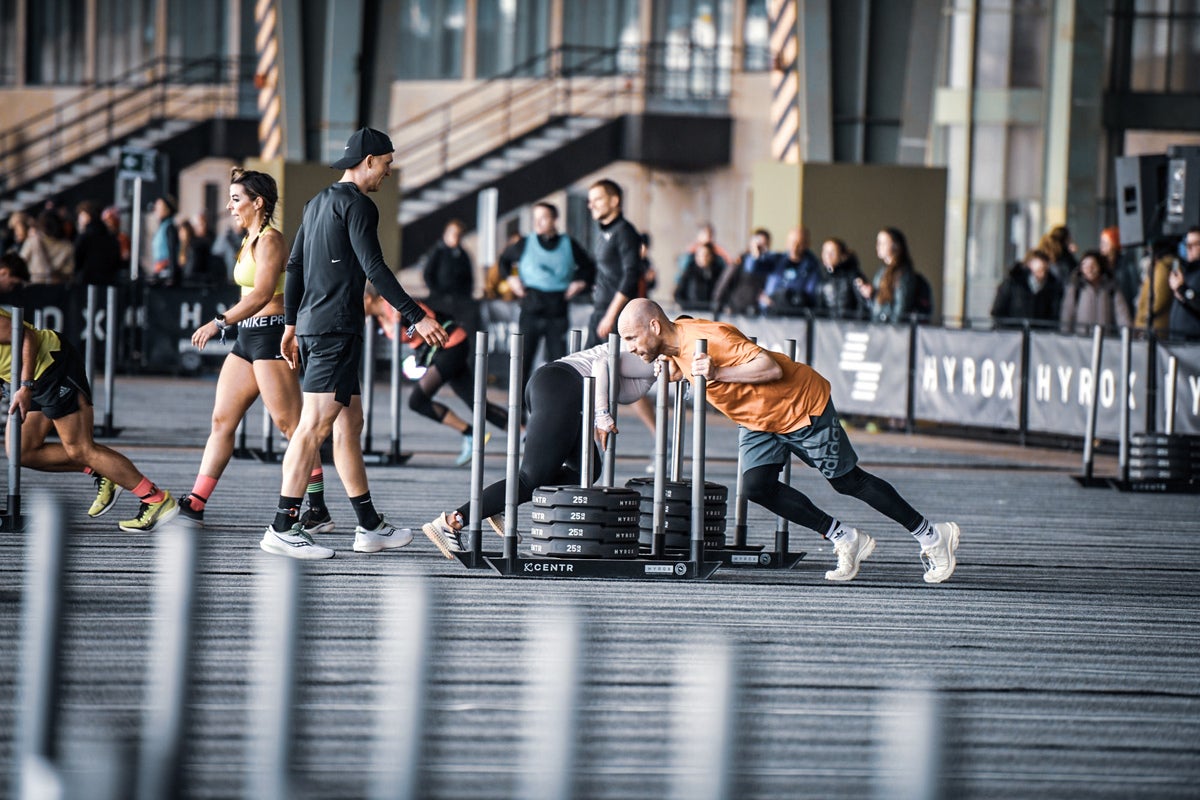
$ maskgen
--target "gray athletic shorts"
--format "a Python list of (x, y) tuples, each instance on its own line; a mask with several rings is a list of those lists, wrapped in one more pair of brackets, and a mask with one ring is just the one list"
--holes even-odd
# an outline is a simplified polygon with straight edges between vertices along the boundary
[(858, 457), (842, 427), (831, 399), (821, 414), (811, 419), (810, 425), (789, 433), (782, 434), (749, 430), (743, 427), (739, 427), (739, 450), (742, 457), (742, 473), (753, 468), (768, 465), (784, 466), (791, 453), (820, 471), (825, 478), (832, 479), (847, 474), (858, 464)]

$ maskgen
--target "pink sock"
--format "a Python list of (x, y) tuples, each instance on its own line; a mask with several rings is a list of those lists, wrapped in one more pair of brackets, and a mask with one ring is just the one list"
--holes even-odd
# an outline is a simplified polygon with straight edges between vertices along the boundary
[(192, 508), (199, 510), (204, 510), (206, 504), (215, 488), (218, 479), (203, 475), (198, 475), (190, 495), (192, 499), (191, 504)]
[(133, 489), (133, 493), (144, 502), (149, 503), (156, 503), (160, 502), (164, 499), (164, 495), (163, 491), (147, 478), (143, 476), (141, 480)]

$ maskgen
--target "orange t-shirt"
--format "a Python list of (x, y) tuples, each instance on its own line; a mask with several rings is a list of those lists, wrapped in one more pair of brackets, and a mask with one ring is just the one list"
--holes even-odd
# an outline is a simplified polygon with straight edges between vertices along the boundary
[(736, 328), (726, 323), (695, 319), (682, 319), (675, 322), (679, 337), (679, 354), (671, 358), (687, 379), (692, 381), (691, 367), (697, 339), (707, 339), (707, 351), (714, 365), (719, 367), (740, 365), (750, 362), (761, 352), (765, 352), (777, 362), (784, 373), (779, 380), (761, 384), (729, 383), (718, 381), (707, 382), (707, 399), (710, 404), (734, 422), (750, 430), (783, 434), (793, 432), (810, 424), (811, 418), (820, 414), (830, 401), (830, 383), (808, 365), (794, 362), (782, 354), (765, 350), (749, 340)]

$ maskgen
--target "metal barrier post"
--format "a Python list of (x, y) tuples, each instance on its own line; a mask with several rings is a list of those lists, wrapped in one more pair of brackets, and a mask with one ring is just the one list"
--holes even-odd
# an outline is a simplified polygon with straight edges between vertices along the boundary
[(106, 330), (104, 376), (104, 387), (105, 407), (103, 429), (105, 436), (115, 436), (117, 432), (114, 426), (114, 382), (116, 358), (118, 305), (117, 300), (117, 287), (111, 285), (107, 289)]
[[(784, 516), (777, 516), (775, 535), (775, 551), (781, 554), (786, 554), (789, 547), (789, 522)], [(780, 477), (781, 482), (790, 487), (791, 477), (792, 456), (789, 454), (783, 466)], [(795, 361), (797, 349), (797, 343), (795, 339), (786, 339), (785, 344), (785, 354), (790, 360)]]
[[(692, 462), (690, 559), (698, 568), (704, 561), (705, 483), (706, 393), (707, 380), (701, 376), (695, 376), (693, 388), (693, 442)], [(694, 354), (707, 354), (707, 339), (697, 339)]]
[(398, 317), (393, 325), (393, 333), (390, 344), (391, 360), (390, 391), (390, 442), (389, 455), (393, 463), (400, 463), (407, 459), (401, 455), (400, 447), (401, 437), (401, 377), (402, 373), (401, 342), (402, 323)]
[(372, 751), (372, 776), (368, 796), (372, 800), (410, 800), (421, 796), (421, 754), (426, 715), (426, 689), (430, 660), (432, 629), (431, 613), (434, 603), (431, 592), (423, 581), (413, 580), (385, 589), (382, 607), (406, 609), (404, 614), (384, 614), (380, 620), (381, 631), (378, 661), (381, 680), (377, 696), (378, 715)]
[(269, 462), (274, 460), (273, 443), (274, 439), (273, 432), (274, 434), (273, 421), (265, 402), (266, 401), (262, 401), (262, 420), (261, 424), (262, 440), (262, 452), (263, 460)]
[(588, 488), (592, 483), (592, 478), (594, 442), (594, 427), (593, 423), (595, 408), (595, 377), (589, 376), (584, 378), (584, 391), (582, 404), (580, 471), (580, 488)]
[(363, 358), (363, 371), (362, 394), (361, 399), (363, 408), (364, 424), (361, 441), (363, 453), (372, 452), (372, 421), (374, 401), (375, 361), (374, 353), (375, 347), (375, 317), (367, 315), (364, 325)]
[(155, 605), (148, 663), (154, 666), (149, 672), (142, 727), (136, 797), (141, 800), (180, 796), (182, 792), (182, 759), (187, 722), (191, 651), (198, 548), (195, 531), (188, 527), (171, 523), (163, 535), (158, 536), (158, 562)]
[(86, 291), (85, 324), (85, 330), (84, 343), (85, 347), (84, 358), (85, 375), (90, 386), (94, 386), (95, 340), (96, 317), (98, 300), (98, 287), (94, 285), (88, 285)]
[(580, 329), (571, 329), (568, 333), (568, 353), (575, 353), (582, 349), (582, 345), (584, 340), (583, 331)]
[(734, 788), (733, 767), (735, 762), (737, 709), (736, 688), (738, 670), (734, 651), (727, 642), (694, 646), (680, 661), (677, 670), (678, 689), (672, 705), (674, 722), (672, 728), (674, 759), (673, 780), (667, 796), (671, 800), (724, 800), (738, 796)]
[(251, 691), (256, 714), (251, 716), (248, 737), (251, 750), (246, 798), (257, 800), (288, 800), (297, 796), (292, 783), (290, 755), (294, 746), (293, 703), (298, 671), (299, 612), (302, 607), (304, 578), (300, 563), (290, 557), (263, 560), (257, 581), (256, 594), (255, 656)]
[(471, 491), (468, 530), (471, 540), (469, 567), (486, 566), (482, 561), (482, 500), (484, 460), (484, 438), (482, 434), (486, 425), (488, 341), (487, 331), (477, 331), (476, 336), (476, 351), (473, 418), (472, 422), (475, 433), (473, 440), (473, 455), (471, 465)]
[(1175, 434), (1176, 397), (1178, 374), (1178, 364), (1176, 356), (1171, 355), (1168, 359), (1165, 390), (1165, 434), (1170, 435)]
[(538, 675), (538, 681), (529, 683), (525, 705), (530, 713), (527, 731), (523, 739), (522, 767), (514, 796), (522, 800), (555, 800), (577, 796), (574, 785), (577, 755), (579, 703), (583, 657), (582, 624), (576, 611), (566, 608), (535, 617), (531, 615), (528, 626), (529, 634), (526, 659), (530, 675)]
[(687, 385), (686, 381), (680, 380), (675, 383), (674, 400), (674, 408), (672, 422), (672, 436), (671, 440), (673, 449), (670, 455), (671, 466), (670, 473), (670, 481), (678, 482), (683, 480), (684, 444), (684, 433), (686, 417), (685, 397)]
[[(608, 340), (609, 349), (608, 360), (609, 369), (608, 382), (609, 413), (613, 420), (615, 426), (618, 418), (618, 398), (620, 383), (620, 336), (615, 333), (610, 333)], [(612, 487), (615, 483), (616, 434), (609, 434), (607, 441), (604, 456), (602, 486)]]
[(1093, 384), (1089, 406), (1087, 410), (1083, 454), (1083, 471), (1084, 479), (1089, 481), (1093, 478), (1094, 462), (1094, 443), (1096, 432), (1100, 391), (1100, 375), (1103, 339), (1104, 335), (1102, 326), (1096, 324), (1093, 328), (1093, 343), (1091, 365), (1092, 380)]
[(508, 417), (506, 460), (505, 524), (503, 554), (504, 559), (515, 559), (517, 555), (519, 480), (520, 432), (523, 413), (523, 334), (515, 332), (510, 334), (510, 349)]
[(62, 585), (66, 533), (60, 505), (44, 495), (39, 494), (34, 515), (35, 531), (28, 541), (28, 570), (25, 577), (17, 709), (15, 768), (16, 797), (57, 796), (45, 790), (59, 780), (52, 763), (58, 720), (56, 690), (59, 678), (63, 592)]
[(665, 494), (666, 470), (667, 402), (670, 362), (661, 358), (658, 363), (659, 371), (657, 378), (655, 439), (655, 477), (653, 485), (653, 510), (651, 556), (660, 559), (665, 553)]
[(1132, 367), (1132, 337), (1130, 328), (1126, 326), (1121, 328), (1121, 371), (1119, 405), (1119, 427), (1118, 476), (1121, 481), (1128, 481), (1129, 475), (1129, 460), (1130, 414), (1131, 410), (1130, 397), (1130, 383)]
[[(22, 451), (21, 450), (21, 429), (23, 420), (19, 411), (9, 415), (8, 426), (9, 434), (7, 443), (8, 451), (8, 487), (7, 504), (0, 530), (11, 531), (23, 530), (23, 520), (21, 514), (20, 492)], [(9, 386), (11, 394), (20, 386), (23, 367), (23, 338), (26, 334), (23, 322), (23, 307), (13, 305), (11, 309), (11, 372)]]

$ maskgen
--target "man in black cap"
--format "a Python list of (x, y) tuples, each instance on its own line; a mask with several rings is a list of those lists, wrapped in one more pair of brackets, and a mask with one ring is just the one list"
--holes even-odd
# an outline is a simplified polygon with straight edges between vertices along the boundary
[(402, 546), (412, 540), (411, 530), (391, 525), (373, 508), (360, 443), (363, 418), (359, 377), (364, 320), (363, 293), (367, 278), (427, 343), (442, 346), (448, 337), (438, 321), (424, 312), (402, 288), (384, 260), (378, 238), (379, 211), (367, 194), (378, 190), (391, 173), (393, 146), (387, 134), (365, 127), (350, 136), (343, 155), (331, 167), (344, 170), (342, 178), (307, 202), (288, 262), (284, 294), (285, 328), (280, 349), (290, 365), (303, 361), (303, 409), (284, 456), (281, 494), (274, 522), (266, 528), (260, 547), (265, 551), (301, 559), (332, 558), (334, 550), (313, 543), (311, 533), (333, 530), (332, 519), (300, 519), (299, 509), (320, 444), (333, 432), (335, 465), (358, 518), (353, 549), (358, 552), (377, 552)]

